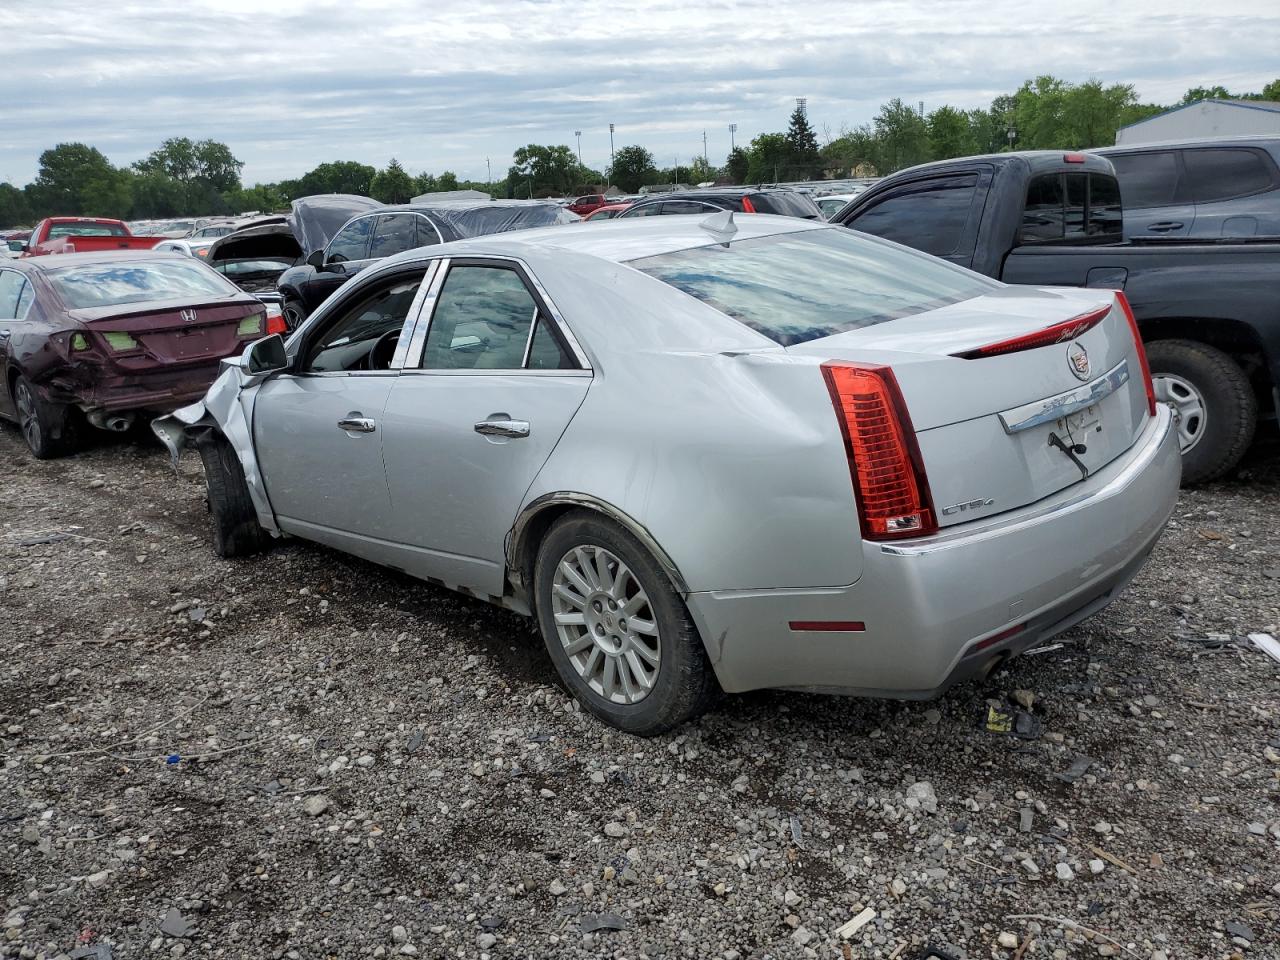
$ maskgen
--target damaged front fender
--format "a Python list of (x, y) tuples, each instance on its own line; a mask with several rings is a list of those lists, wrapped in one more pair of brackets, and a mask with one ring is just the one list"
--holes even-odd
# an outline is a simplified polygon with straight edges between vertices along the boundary
[(254, 405), (263, 376), (248, 373), (240, 357), (224, 359), (221, 373), (210, 387), (203, 400), (179, 409), (152, 421), (152, 430), (169, 451), (172, 462), (176, 471), (183, 449), (203, 433), (215, 431), (221, 434), (232, 447), (240, 461), (248, 490), (260, 525), (272, 535), (280, 535), (256, 459), (251, 428)]

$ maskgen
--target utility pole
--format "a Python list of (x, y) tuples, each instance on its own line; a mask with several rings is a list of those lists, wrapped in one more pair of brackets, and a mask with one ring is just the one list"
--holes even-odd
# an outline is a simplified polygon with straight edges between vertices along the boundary
[(705, 129), (702, 134), (703, 143), (704, 149), (704, 162), (709, 168), (709, 161), (707, 151), (707, 135)]
[(611, 160), (609, 174), (607, 181), (607, 185), (611, 186), (612, 169), (615, 162), (614, 145), (614, 133), (615, 127), (614, 123), (609, 123), (610, 144)]
[(731, 138), (731, 153), (736, 149), (735, 142), (735, 135), (738, 128), (738, 123), (730, 123), (728, 126)]
[(678, 187), (679, 183), (679, 173), (678, 156), (674, 156), (673, 159), (675, 165), (674, 172), (674, 182), (673, 186)]
[(575, 130), (574, 135), (577, 140), (577, 149), (580, 167), (583, 165), (581, 151), (581, 130)]
[(491, 166), (490, 158), (486, 156), (487, 184), (491, 194), (492, 181)]

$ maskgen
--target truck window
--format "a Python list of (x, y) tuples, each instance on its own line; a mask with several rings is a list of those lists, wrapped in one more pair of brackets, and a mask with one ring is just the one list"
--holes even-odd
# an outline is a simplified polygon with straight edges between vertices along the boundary
[(1114, 178), (1101, 173), (1065, 173), (1036, 175), (1029, 183), (1020, 236), (1021, 243), (1077, 241), (1087, 239), (1105, 239), (1120, 236), (1123, 230), (1119, 186)]
[(978, 180), (977, 173), (915, 181), (894, 190), (885, 198), (851, 221), (847, 226), (938, 256), (946, 256), (957, 252), (963, 239)]
[(1189, 149), (1184, 151), (1185, 179), (1181, 196), (1184, 202), (1203, 203), (1219, 201), (1248, 195), (1271, 189), (1277, 180), (1270, 165), (1262, 152), (1249, 149)]
[(1171, 151), (1147, 153), (1117, 154), (1110, 156), (1122, 189), (1125, 206), (1132, 209), (1166, 206), (1174, 203), (1178, 177), (1177, 156)]

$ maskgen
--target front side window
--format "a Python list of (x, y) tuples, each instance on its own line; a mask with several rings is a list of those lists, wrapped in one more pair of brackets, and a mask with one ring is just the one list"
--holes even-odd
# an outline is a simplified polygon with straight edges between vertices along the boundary
[(1132, 210), (1170, 205), (1174, 203), (1178, 180), (1178, 167), (1176, 154), (1171, 151), (1146, 153), (1118, 154), (1109, 157), (1115, 169), (1123, 194), (1124, 205)]
[(930, 310), (1000, 290), (1001, 284), (947, 263), (837, 227), (832, 227), (699, 247), (632, 261), (630, 265), (709, 305), (786, 347)]
[(364, 217), (348, 224), (340, 230), (330, 243), (325, 262), (342, 262), (366, 259), (370, 234), (376, 217)]
[[(522, 278), (513, 268), (459, 264), (451, 269), (439, 294), (426, 339), (421, 368), (441, 370), (468, 369), (512, 370), (526, 367), (549, 369), (565, 369), (573, 366)], [(535, 326), (543, 333), (530, 339)]]
[(957, 252), (962, 242), (977, 186), (977, 173), (922, 181), (904, 186), (857, 217), (847, 226), (939, 256), (946, 256)]
[(1250, 195), (1272, 188), (1276, 183), (1271, 166), (1261, 151), (1246, 149), (1198, 149), (1184, 150), (1185, 179), (1182, 195), (1185, 202), (1202, 203), (1219, 201)]
[(382, 258), (414, 248), (416, 244), (416, 215), (404, 213), (385, 215), (377, 218), (377, 226), (373, 232), (369, 256), (373, 258)]
[(350, 306), (338, 311), (338, 316), (311, 341), (300, 369), (304, 372), (350, 372), (388, 369), (401, 331), (407, 319), (422, 279), (422, 271), (385, 282), (355, 300)]

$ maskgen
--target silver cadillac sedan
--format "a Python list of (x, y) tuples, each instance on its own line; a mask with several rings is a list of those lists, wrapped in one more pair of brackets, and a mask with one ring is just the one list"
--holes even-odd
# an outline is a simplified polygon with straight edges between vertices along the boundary
[(290, 337), (259, 340), (225, 369), (204, 400), (154, 424), (175, 457), (190, 439), (203, 457), (217, 553), (236, 557), (286, 536), (310, 539), (535, 617), (559, 676), (590, 712), (628, 732), (653, 735), (698, 715), (718, 692), (771, 688), (924, 699), (1034, 646), (1108, 605), (1139, 569), (1162, 531), (1176, 500), (1181, 462), (1169, 410), (1155, 402), (1142, 346), (1124, 296), (1107, 290), (1010, 287), (892, 243), (806, 220), (721, 213), (523, 231), (413, 250), (366, 270), (332, 296)]

